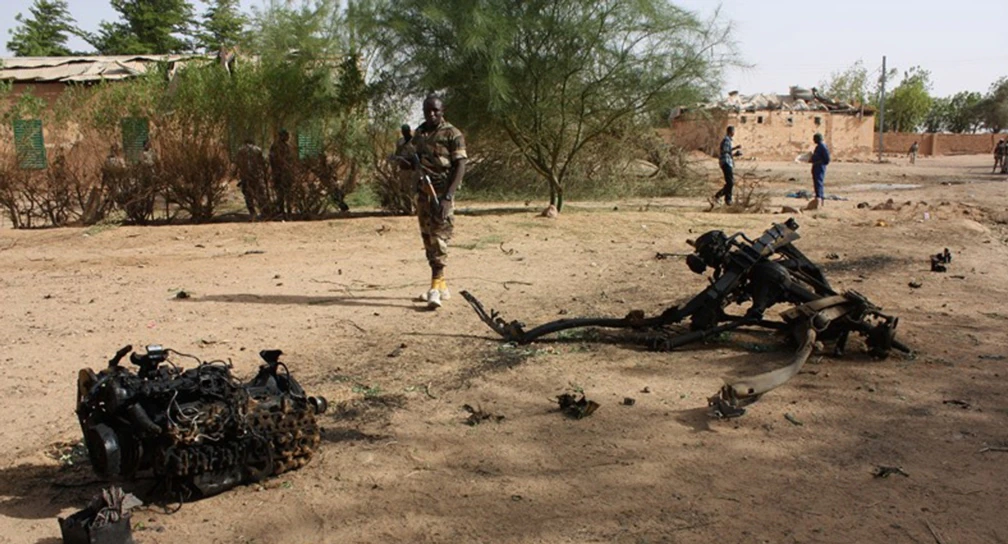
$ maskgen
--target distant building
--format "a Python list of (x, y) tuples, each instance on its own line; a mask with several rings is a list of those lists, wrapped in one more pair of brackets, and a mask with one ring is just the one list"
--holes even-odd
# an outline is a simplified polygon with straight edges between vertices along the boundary
[(120, 81), (141, 75), (151, 67), (159, 63), (169, 63), (169, 70), (173, 70), (175, 63), (181, 63), (194, 58), (214, 59), (215, 55), (124, 55), (118, 56), (17, 57), (0, 58), (0, 81), (7, 81), (13, 83), (11, 97), (18, 97), (25, 91), (30, 89), (31, 93), (46, 100), (52, 105), (70, 85), (89, 85), (107, 81)]
[(698, 150), (714, 155), (727, 127), (732, 124), (735, 128), (735, 143), (741, 145), (745, 157), (772, 160), (792, 160), (812, 147), (812, 137), (817, 132), (821, 133), (832, 154), (838, 158), (866, 158), (872, 155), (874, 139), (874, 109), (866, 106), (854, 106), (833, 101), (819, 95), (815, 89), (809, 90), (792, 87), (789, 95), (763, 94), (743, 96), (734, 91), (724, 100), (677, 111), (670, 120), (670, 139), (673, 144), (687, 150)]

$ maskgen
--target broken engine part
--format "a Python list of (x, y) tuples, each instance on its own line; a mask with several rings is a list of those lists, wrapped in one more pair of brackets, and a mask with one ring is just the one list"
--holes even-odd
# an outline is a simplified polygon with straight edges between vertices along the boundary
[(931, 272), (947, 272), (947, 265), (951, 263), (952, 257), (950, 250), (946, 247), (943, 252), (940, 252), (930, 257), (931, 265)]
[(133, 544), (130, 509), (143, 504), (131, 494), (124, 493), (121, 488), (113, 486), (93, 498), (88, 507), (66, 518), (58, 518), (64, 544)]
[(559, 408), (564, 414), (573, 419), (581, 419), (589, 416), (601, 406), (597, 402), (587, 399), (583, 393), (579, 399), (573, 394), (567, 392), (556, 397)]
[[(280, 360), (281, 350), (264, 350), (259, 353), (264, 362), (253, 379), (243, 384), (231, 374), (231, 365), (222, 361), (207, 362), (152, 344), (142, 353), (132, 352), (132, 345), (120, 349), (100, 373), (84, 367), (78, 374), (77, 411), (93, 470), (103, 477), (129, 479), (150, 470), (165, 493), (183, 500), (205, 497), (301, 467), (309, 461), (320, 441), (320, 429), (315, 418), (328, 408), (324, 397), (309, 397)], [(195, 359), (199, 365), (183, 370), (168, 357), (174, 355)], [(120, 364), (127, 353), (137, 372)]]
[[(843, 355), (851, 332), (864, 337), (868, 352), (876, 358), (885, 358), (893, 348), (909, 354), (909, 348), (894, 338), (899, 319), (885, 314), (865, 297), (853, 290), (838, 293), (832, 287), (821, 269), (792, 244), (799, 239), (797, 222), (792, 218), (782, 224), (774, 224), (753, 241), (740, 232), (729, 236), (719, 230), (710, 231), (689, 242), (695, 251), (686, 257), (686, 265), (696, 274), (710, 274), (708, 287), (684, 304), (670, 307), (659, 315), (647, 318), (641, 310), (630, 311), (625, 317), (567, 318), (550, 322), (528, 330), (521, 321), (506, 321), (494, 310), (487, 312), (477, 298), (465, 290), (461, 293), (484, 322), (507, 342), (526, 344), (553, 333), (580, 327), (599, 327), (657, 331), (652, 347), (670, 350), (739, 328), (762, 327), (783, 332), (794, 339), (799, 347), (789, 365), (770, 372), (726, 384), (718, 394), (707, 400), (714, 416), (735, 417), (745, 414), (744, 406), (756, 400), (763, 394), (781, 385), (797, 374), (818, 345), (831, 344), (835, 355)], [(765, 312), (777, 304), (793, 305), (777, 320), (766, 319)], [(689, 332), (674, 333), (666, 328), (689, 320)], [(727, 307), (747, 305), (741, 315), (727, 313)]]

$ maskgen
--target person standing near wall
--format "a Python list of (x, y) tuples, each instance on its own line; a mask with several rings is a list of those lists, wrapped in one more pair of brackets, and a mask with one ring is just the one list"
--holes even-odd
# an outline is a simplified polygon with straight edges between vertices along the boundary
[(823, 141), (823, 137), (821, 133), (816, 133), (813, 137), (813, 141), (816, 145), (811, 158), (812, 167), (811, 171), (812, 175), (815, 194), (815, 203), (812, 207), (812, 209), (823, 207), (825, 199), (824, 184), (826, 170), (826, 166), (830, 163), (830, 155), (828, 149)]
[(726, 205), (732, 205), (732, 196), (734, 181), (734, 165), (733, 156), (741, 150), (741, 145), (733, 146), (733, 138), (735, 131), (734, 126), (729, 125), (726, 130), (726, 135), (722, 141), (720, 146), (719, 157), (719, 164), (723, 173), (725, 184), (713, 197), (715, 202), (723, 196), (725, 200)]
[(910, 160), (910, 164), (915, 164), (916, 159), (919, 148), (919, 144), (915, 140), (909, 149), (908, 156)]

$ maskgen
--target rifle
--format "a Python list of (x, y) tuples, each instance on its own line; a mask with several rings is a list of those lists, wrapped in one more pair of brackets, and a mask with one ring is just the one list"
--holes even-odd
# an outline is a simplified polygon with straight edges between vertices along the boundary
[(412, 161), (415, 169), (419, 170), (420, 174), (418, 182), (418, 190), (426, 195), (430, 198), (434, 205), (431, 209), (431, 216), (438, 219), (440, 215), (440, 200), (434, 187), (431, 178), (430, 171), (421, 164), (418, 155), (414, 153)]

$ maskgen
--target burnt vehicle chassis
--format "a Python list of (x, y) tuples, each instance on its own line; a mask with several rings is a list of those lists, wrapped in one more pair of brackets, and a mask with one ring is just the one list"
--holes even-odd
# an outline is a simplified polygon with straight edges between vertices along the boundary
[[(206, 362), (153, 344), (143, 353), (131, 353), (132, 345), (120, 349), (99, 374), (88, 368), (80, 370), (78, 379), (77, 412), (93, 469), (98, 475), (112, 479), (132, 479), (146, 472), (152, 473), (156, 483), (151, 494), (186, 500), (204, 497), (301, 467), (309, 461), (321, 438), (315, 416), (326, 411), (327, 401), (321, 397), (309, 397), (280, 360), (280, 350), (266, 350), (259, 352), (264, 362), (253, 379), (243, 384), (231, 374), (231, 365), (223, 361)], [(183, 370), (169, 359), (169, 353), (197, 360), (196, 367)], [(119, 364), (128, 353), (137, 372)]]
[[(701, 275), (712, 269), (707, 288), (682, 305), (672, 306), (658, 316), (646, 317), (642, 311), (634, 311), (622, 318), (568, 318), (547, 323), (528, 330), (520, 321), (507, 322), (495, 311), (488, 312), (470, 292), (461, 293), (483, 321), (508, 342), (527, 344), (549, 334), (580, 327), (599, 327), (654, 331), (652, 348), (671, 350), (725, 332), (745, 327), (761, 327), (780, 331), (794, 337), (799, 347), (789, 365), (767, 373), (727, 384), (708, 401), (716, 417), (736, 417), (745, 413), (743, 407), (797, 374), (817, 345), (832, 345), (834, 355), (843, 355), (851, 332), (864, 337), (868, 351), (874, 358), (885, 358), (894, 349), (909, 354), (909, 348), (894, 338), (899, 319), (882, 313), (881, 309), (855, 291), (839, 293), (832, 288), (821, 269), (792, 244), (799, 239), (797, 222), (792, 218), (782, 224), (774, 224), (754, 241), (741, 232), (728, 236), (720, 230), (709, 231), (689, 243), (695, 250), (685, 258), (691, 271)], [(776, 304), (790, 304), (794, 306), (780, 314), (780, 320), (766, 319), (765, 312)], [(689, 319), (689, 332), (674, 333), (666, 328)], [(748, 304), (742, 316), (726, 313), (728, 306)]]

